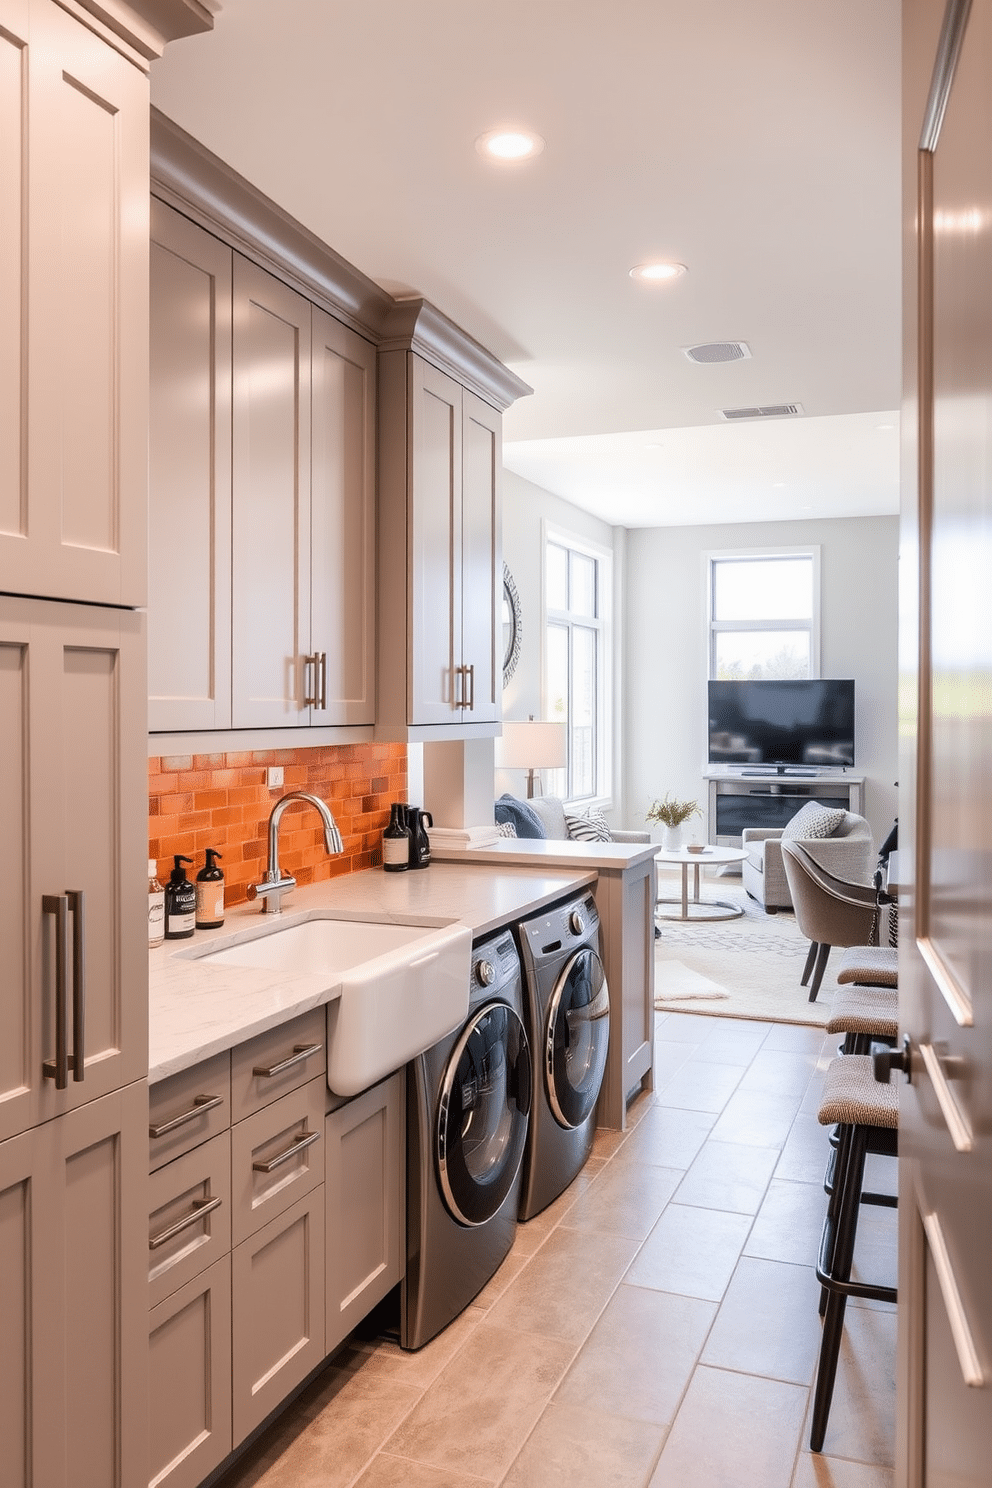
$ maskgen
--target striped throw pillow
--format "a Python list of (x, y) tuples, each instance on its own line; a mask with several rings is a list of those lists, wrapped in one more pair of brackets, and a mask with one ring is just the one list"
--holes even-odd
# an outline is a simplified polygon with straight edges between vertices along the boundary
[(590, 842), (607, 842), (612, 840), (611, 831), (601, 812), (591, 811), (584, 815), (566, 812), (565, 818), (571, 840)]

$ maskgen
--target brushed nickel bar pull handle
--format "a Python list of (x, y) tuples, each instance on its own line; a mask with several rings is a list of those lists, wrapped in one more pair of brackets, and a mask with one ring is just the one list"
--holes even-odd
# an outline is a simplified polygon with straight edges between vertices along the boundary
[(295, 1045), (293, 1054), (273, 1065), (268, 1067), (253, 1067), (253, 1076), (265, 1078), (271, 1078), (276, 1076), (295, 1065), (304, 1061), (309, 1057), (322, 1049), (322, 1044), (318, 1042), (310, 1045)]
[(68, 1041), (67, 974), (68, 970), (68, 896), (63, 894), (58, 896), (44, 895), (42, 901), (43, 914), (55, 914), (55, 1035), (56, 1047), (55, 1060), (45, 1060), (42, 1067), (44, 1077), (54, 1079), (56, 1090), (67, 1089), (69, 1064)]
[(200, 1095), (194, 1098), (194, 1102), (192, 1107), (172, 1118), (160, 1124), (149, 1126), (149, 1136), (153, 1139), (157, 1139), (171, 1132), (202, 1114), (222, 1104), (223, 1097), (219, 1095), (211, 1096)]
[(222, 1202), (221, 1197), (217, 1196), (206, 1200), (194, 1200), (192, 1211), (153, 1236), (149, 1237), (148, 1247), (152, 1251), (160, 1247), (219, 1207)]
[(319, 652), (303, 656), (305, 670), (313, 666), (312, 683), (312, 688), (305, 679), (304, 685), (305, 695), (303, 701), (304, 706), (318, 706), (317, 689), (317, 669)]
[(267, 1161), (253, 1161), (252, 1167), (254, 1171), (268, 1174), (320, 1139), (320, 1133), (304, 1131), (300, 1138), (283, 1151)]
[(918, 1047), (955, 1149), (962, 1154), (973, 1151), (973, 1134), (945, 1074), (940, 1057), (935, 1048), (929, 1043), (921, 1042)]
[(318, 665), (319, 683), (318, 694), (319, 700), (317, 705), (319, 709), (326, 710), (327, 704), (327, 653), (322, 651), (318, 653), (319, 660)]
[(982, 1388), (987, 1382), (984, 1376), (952, 1267), (941, 1224), (936, 1212), (921, 1216), (933, 1259), (963, 1379), (967, 1387)]
[(472, 712), (475, 706), (475, 671), (474, 664), (471, 664), (466, 667), (469, 685), (468, 700), (465, 706)]
[(73, 1052), (69, 1060), (75, 1082), (82, 1082), (85, 1076), (85, 955), (84, 916), (84, 891), (65, 891), (73, 919), (72, 956), (73, 978), (72, 1012)]

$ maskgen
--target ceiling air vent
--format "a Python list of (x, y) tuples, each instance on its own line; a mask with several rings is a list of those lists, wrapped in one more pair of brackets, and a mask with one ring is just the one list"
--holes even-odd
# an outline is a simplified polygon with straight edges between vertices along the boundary
[(802, 415), (804, 411), (802, 405), (798, 403), (785, 403), (783, 404), (717, 410), (721, 417), (729, 421), (735, 421), (774, 418), (784, 418)]
[(689, 360), (699, 364), (727, 363), (751, 358), (751, 351), (746, 343), (735, 341), (717, 341), (682, 348), (684, 354)]

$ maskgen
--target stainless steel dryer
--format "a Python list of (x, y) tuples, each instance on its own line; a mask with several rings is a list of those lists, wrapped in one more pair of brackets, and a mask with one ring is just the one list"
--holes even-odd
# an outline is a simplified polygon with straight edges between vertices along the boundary
[(421, 1347), (458, 1316), (492, 1277), (513, 1244), (532, 1091), (530, 1047), (524, 1025), (520, 962), (512, 932), (508, 929), (472, 947), (469, 1011), (466, 1023), (408, 1066), (407, 1252), (405, 1276), (401, 1290), (400, 1344), (409, 1350)]
[(595, 1131), (595, 1109), (606, 1066), (609, 1037), (609, 992), (599, 952), (599, 917), (591, 893), (559, 903), (518, 926), (525, 985), (526, 1025), (534, 1053), (534, 1099), (524, 1165), (520, 1218), (526, 1221), (541, 1211), (568, 1187), (588, 1159)]

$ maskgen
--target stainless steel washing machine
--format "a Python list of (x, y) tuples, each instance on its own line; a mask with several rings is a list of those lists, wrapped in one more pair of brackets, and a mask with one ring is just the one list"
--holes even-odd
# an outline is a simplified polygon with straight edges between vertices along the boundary
[(531, 1055), (525, 1027), (520, 961), (512, 932), (508, 929), (473, 946), (468, 1019), (463, 1026), (416, 1059), (408, 1067), (407, 1251), (405, 1275), (401, 1291), (400, 1344), (409, 1350), (421, 1347), (458, 1316), (493, 1276), (512, 1245), (517, 1223), (521, 1178), (532, 1097)]
[(606, 1066), (609, 1038), (609, 991), (599, 951), (599, 917), (591, 893), (555, 905), (518, 926), (524, 981), (527, 1031), (534, 1051), (534, 1098), (524, 1164), (520, 1219), (531, 1219), (564, 1191), (585, 1164), (591, 1150), (595, 1127), (595, 1109)]

